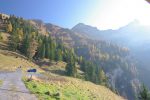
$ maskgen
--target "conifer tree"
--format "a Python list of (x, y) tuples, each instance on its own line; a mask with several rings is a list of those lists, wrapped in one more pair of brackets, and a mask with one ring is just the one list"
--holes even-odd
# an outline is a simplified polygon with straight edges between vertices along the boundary
[(55, 53), (56, 47), (55, 43), (51, 42), (50, 47), (50, 51), (51, 49), (50, 54), (50, 59), (53, 60), (55, 59)]
[(94, 82), (96, 81), (94, 81), (95, 75), (95, 67), (93, 63), (89, 62), (87, 62), (86, 65), (85, 71), (86, 77), (85, 75), (86, 80), (88, 80)]
[(77, 68), (76, 68), (74, 59), (72, 55), (70, 55), (69, 60), (66, 66), (66, 73), (69, 77), (70, 76), (76, 77), (77, 73)]
[(45, 58), (45, 52), (46, 48), (45, 50), (45, 44), (42, 45), (42, 50), (41, 55), (42, 53), (41, 57), (44, 58)]
[(42, 58), (42, 46), (43, 42), (41, 38), (39, 38), (38, 41), (38, 45), (36, 55), (37, 58)]
[(63, 60), (62, 53), (61, 49), (58, 49), (56, 52), (56, 61), (62, 61)]
[(80, 60), (80, 69), (85, 72), (86, 70), (86, 62), (82, 57), (82, 63)]
[(150, 100), (150, 93), (146, 86), (143, 84), (140, 91), (139, 96), (138, 95), (139, 100)]
[(49, 50), (50, 52), (49, 42), (47, 37), (46, 36), (44, 42), (45, 40), (45, 58), (49, 58)]
[(107, 78), (104, 71), (101, 69), (100, 69), (99, 73), (99, 77), (100, 83), (101, 85), (105, 85), (106, 87), (107, 83)]
[(46, 58), (50, 59), (50, 54), (51, 50), (50, 47), (50, 43), (48, 43), (46, 49), (47, 53), (46, 51)]
[(24, 37), (21, 50), (22, 50), (22, 51), (27, 57), (27, 51), (29, 47), (30, 43), (29, 35), (27, 33)]
[(19, 39), (17, 32), (14, 30), (11, 35), (10, 40), (11, 38), (10, 48), (14, 51), (16, 51), (18, 47)]

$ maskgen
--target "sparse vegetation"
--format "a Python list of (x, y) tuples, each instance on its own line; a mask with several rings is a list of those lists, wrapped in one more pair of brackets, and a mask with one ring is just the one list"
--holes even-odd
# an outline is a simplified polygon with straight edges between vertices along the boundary
[[(57, 78), (53, 78), (51, 77), (55, 77), (54, 76), (50, 76), (52, 79), (49, 79), (52, 81), (46, 81), (46, 82), (40, 79), (40, 81), (38, 80), (27, 81), (27, 79), (24, 79), (25, 84), (26, 86), (31, 92), (36, 94), (40, 100), (74, 100), (122, 100), (124, 99), (120, 97), (115, 94), (108, 89), (102, 86), (96, 85), (90, 82), (86, 82), (78, 79), (70, 78), (65, 77), (65, 79), (64, 81), (60, 80), (57, 80)], [(60, 78), (61, 80), (61, 76), (59, 76)], [(62, 78), (63, 80), (63, 77)]]
[(50, 84), (40, 83), (35, 81), (31, 81), (29, 82), (25, 82), (26, 85), (28, 89), (32, 91), (33, 93), (37, 94), (40, 100), (54, 100), (52, 99), (57, 100), (81, 100), (79, 99), (86, 100), (90, 100), (88, 96), (86, 95), (88, 94), (84, 94), (83, 96), (83, 92), (77, 89), (77, 88), (73, 90), (71, 86), (64, 86), (61, 88), (60, 88), (55, 84)]
[(14, 53), (9, 51), (4, 51), (0, 50), (0, 70), (3, 71), (14, 71), (20, 66), (22, 66), (22, 70), (26, 71), (28, 69), (32, 67), (37, 68), (39, 72), (44, 72), (40, 69), (39, 69), (37, 65), (29, 61), (24, 58), (21, 58), (19, 54), (16, 53), (12, 54)]
[(143, 84), (141, 87), (141, 89), (138, 97), (139, 99), (140, 100), (150, 100), (150, 92), (147, 87)]

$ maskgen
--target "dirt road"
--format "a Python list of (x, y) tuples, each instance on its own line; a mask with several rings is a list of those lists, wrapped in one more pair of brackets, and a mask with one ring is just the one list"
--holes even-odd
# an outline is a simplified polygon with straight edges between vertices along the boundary
[(3, 80), (3, 84), (0, 87), (0, 100), (37, 100), (36, 96), (35, 95), (30, 93), (29, 91), (25, 86), (21, 79), (22, 77), (22, 73), (20, 69), (19, 69), (15, 72), (0, 72), (0, 80)]

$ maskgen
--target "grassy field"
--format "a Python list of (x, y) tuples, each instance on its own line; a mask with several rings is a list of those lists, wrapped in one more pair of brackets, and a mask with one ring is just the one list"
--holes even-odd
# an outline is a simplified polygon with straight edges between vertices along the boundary
[(49, 79), (44, 80), (44, 79), (33, 78), (33, 80), (31, 81), (27, 81), (25, 78), (24, 80), (26, 87), (33, 93), (35, 93), (40, 100), (123, 100), (123, 98), (119, 96), (118, 96), (105, 87), (104, 86), (96, 85), (90, 82), (84, 81), (82, 80), (69, 77), (60, 76), (56, 75), (51, 75), (50, 74)]
[[(32, 81), (28, 81), (25, 79), (24, 78), (24, 82), (27, 88), (39, 98), (39, 100), (123, 100), (123, 98), (115, 94), (104, 86), (96, 85), (90, 82), (89, 82), (79, 79), (63, 76), (58, 75), (50, 73), (45, 72), (39, 68), (39, 66), (34, 63), (29, 61), (24, 57), (23, 56), (13, 52), (4, 51), (6, 52), (0, 50), (0, 71), (14, 71), (20, 66), (22, 66), (22, 70), (25, 71), (30, 68), (35, 68), (39, 71), (37, 72), (42, 72), (42, 76), (47, 76), (45, 77), (36, 77), (34, 76)], [(57, 63), (56, 65), (51, 68), (46, 70), (58, 70), (58, 68), (63, 69), (65, 64), (61, 63)], [(0, 84), (4, 83), (2, 82), (4, 81), (0, 81)], [(57, 67), (56, 69), (54, 68)], [(47, 68), (46, 66), (45, 68)]]
[[(46, 71), (57, 74), (63, 76), (67, 75), (66, 74), (65, 68), (67, 64), (67, 63), (60, 61), (57, 62), (53, 61), (46, 61), (46, 65), (44, 64), (40, 64), (40, 68)], [(76, 64), (77, 69), (78, 67), (77, 72), (77, 78), (84, 79), (84, 71), (83, 73), (80, 69), (79, 71), (79, 66), (80, 65)]]
[(29, 61), (23, 58), (19, 57), (19, 53), (17, 56), (17, 52), (14, 56), (14, 54), (11, 54), (11, 52), (7, 52), (3, 53), (1, 49), (0, 54), (0, 71), (14, 71), (20, 66), (21, 66), (23, 71), (25, 71), (30, 68), (37, 68), (39, 72), (42, 72), (41, 68), (40, 70), (39, 67), (37, 65), (32, 62)]

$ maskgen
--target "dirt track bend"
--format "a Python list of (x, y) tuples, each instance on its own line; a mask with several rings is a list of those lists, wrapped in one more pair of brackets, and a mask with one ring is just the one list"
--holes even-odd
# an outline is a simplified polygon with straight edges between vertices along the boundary
[(0, 87), (0, 100), (37, 100), (36, 96), (35, 95), (30, 93), (28, 89), (27, 89), (22, 81), (22, 73), (20, 69), (19, 69), (14, 72), (0, 72), (0, 80), (3, 80), (3, 84)]

